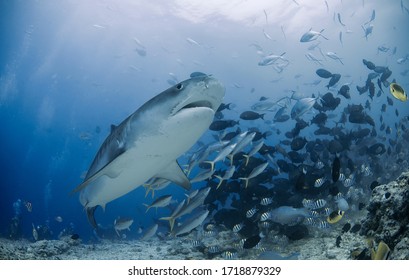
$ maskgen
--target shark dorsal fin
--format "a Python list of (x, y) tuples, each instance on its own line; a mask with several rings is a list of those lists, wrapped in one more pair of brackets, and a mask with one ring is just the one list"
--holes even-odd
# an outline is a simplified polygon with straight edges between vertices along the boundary
[(113, 124), (112, 123), (110, 127), (111, 131), (110, 130), (111, 134), (117, 127), (117, 126)]

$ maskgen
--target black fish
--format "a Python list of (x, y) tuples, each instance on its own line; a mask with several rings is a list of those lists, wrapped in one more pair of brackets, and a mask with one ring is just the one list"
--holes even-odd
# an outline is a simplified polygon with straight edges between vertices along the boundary
[(376, 155), (380, 155), (386, 152), (386, 149), (384, 144), (380, 143), (375, 143), (377, 144), (374, 144), (367, 149), (368, 154), (378, 156)]
[(367, 79), (367, 84), (370, 80), (374, 79), (379, 76), (379, 73), (369, 73)]
[(342, 151), (344, 148), (340, 141), (334, 139), (330, 141), (328, 145), (328, 151), (333, 154), (336, 154)]
[(340, 247), (340, 244), (342, 240), (341, 236), (338, 236), (336, 239), (336, 247)]
[(329, 188), (329, 194), (333, 196), (336, 196), (339, 192), (339, 188), (335, 185), (331, 185)]
[(369, 100), (366, 100), (365, 104), (365, 108), (369, 110), (371, 110), (371, 102), (370, 104)]
[(356, 86), (357, 90), (358, 91), (360, 95), (366, 92), (367, 90), (368, 92), (368, 87), (366, 84), (364, 87)]
[(350, 232), (352, 233), (356, 233), (360, 231), (361, 227), (361, 225), (360, 224), (356, 224), (351, 228)]
[(373, 70), (374, 72), (379, 73), (380, 73), (380, 74), (385, 72), (386, 70), (387, 72), (387, 67), (383, 66), (376, 66)]
[(314, 116), (312, 120), (311, 119), (311, 123), (317, 124), (319, 126), (323, 126), (327, 120), (327, 118), (328, 118), (326, 114), (321, 112)]
[(348, 85), (343, 85), (338, 92), (338, 94), (342, 95), (343, 96), (347, 99), (350, 99), (351, 97), (349, 93), (350, 89)]
[(261, 239), (259, 235), (255, 235), (251, 237), (246, 239), (243, 245), (243, 248), (246, 249), (250, 249), (254, 247), (259, 243)]
[(388, 68), (386, 68), (384, 72), (382, 74), (380, 78), (381, 81), (383, 82), (387, 80), (392, 74), (392, 71)]
[(276, 115), (273, 120), (275, 122), (285, 122), (290, 119), (290, 116), (286, 114), (284, 114), (277, 117)]
[(278, 159), (276, 163), (279, 167), (282, 172), (287, 173), (290, 171), (290, 166), (286, 161), (282, 159)]
[(223, 130), (227, 128), (232, 127), (240, 123), (238, 121), (230, 120), (216, 120), (218, 121), (214, 121), (210, 126), (209, 129), (213, 131), (218, 131)]
[(382, 86), (381, 80), (378, 78), (377, 81), (378, 86), (381, 92), (383, 93), (384, 92)]
[(363, 138), (369, 135), (371, 131), (369, 128), (363, 128), (365, 129), (360, 129), (356, 131), (353, 131), (351, 136), (357, 139), (362, 138)]
[(290, 159), (293, 163), (300, 163), (304, 162), (305, 158), (306, 160), (307, 154), (301, 154), (295, 151), (291, 151), (287, 153), (289, 154), (288, 155)]
[(340, 74), (333, 74), (327, 86), (328, 89), (333, 86), (340, 80), (341, 76)]
[(314, 108), (322, 112), (330, 110), (334, 110), (337, 108), (341, 101), (341, 99), (337, 97), (338, 98), (334, 98), (334, 95), (333, 97), (332, 93), (329, 92), (327, 93), (321, 97), (321, 106), (317, 101), (314, 105)]
[[(306, 183), (306, 176), (305, 174), (301, 172), (296, 178), (295, 176), (295, 189), (300, 192), (308, 191), (307, 190), (311, 187)], [(298, 171), (297, 170), (293, 172), (293, 173)]]
[(256, 112), (250, 111), (246, 111), (240, 114), (240, 118), (244, 120), (255, 120), (260, 118), (264, 120), (264, 114), (260, 114)]
[(370, 82), (369, 85), (369, 95), (371, 99), (372, 101), (373, 99), (373, 98), (375, 95), (375, 86), (373, 82)]
[(308, 141), (304, 138), (302, 137), (297, 137), (296, 139), (295, 137), (291, 143), (291, 148), (293, 151), (297, 151), (302, 149), (305, 145), (307, 142)]
[(340, 176), (340, 161), (338, 157), (334, 157), (336, 158), (333, 160), (332, 169), (332, 179), (334, 183), (337, 182)]
[(319, 77), (327, 79), (327, 78), (331, 78), (332, 77), (332, 73), (324, 69), (320, 68), (321, 69), (317, 69), (316, 72), (316, 73)]
[(375, 126), (375, 122), (374, 122), (373, 118), (366, 114), (365, 117), (365, 119), (366, 123), (374, 127)]
[(366, 65), (369, 70), (374, 70), (376, 66), (375, 65), (375, 64), (370, 61), (363, 59), (363, 64)]
[(217, 110), (217, 112), (218, 112), (222, 111), (226, 109), (231, 110), (230, 105), (231, 107), (232, 103), (227, 103), (229, 104), (222, 103)]
[(322, 126), (320, 127), (318, 127), (320, 128), (314, 131), (314, 135), (328, 135), (330, 134), (332, 130), (329, 128)]
[(305, 121), (301, 119), (299, 121), (298, 119), (295, 126), (299, 129), (300, 129), (300, 130), (305, 128), (308, 127), (308, 123)]
[(393, 104), (394, 104), (392, 99), (388, 96), (387, 97), (387, 101), (388, 105), (393, 106)]
[(351, 228), (351, 224), (350, 223), (346, 223), (342, 228), (342, 232), (344, 233), (349, 231)]
[(80, 236), (77, 234), (73, 234), (72, 236), (71, 234), (71, 239), (76, 240), (78, 240)]

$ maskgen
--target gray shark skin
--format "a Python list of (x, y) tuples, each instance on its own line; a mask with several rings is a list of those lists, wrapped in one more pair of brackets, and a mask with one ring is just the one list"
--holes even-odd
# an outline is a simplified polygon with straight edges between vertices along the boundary
[(218, 80), (206, 75), (195, 76), (172, 87), (159, 94), (148, 101), (116, 127), (112, 125), (112, 131), (102, 144), (93, 161), (83, 182), (73, 192), (80, 192), (80, 201), (87, 213), (88, 219), (93, 227), (98, 228), (94, 218), (95, 207), (100, 206), (104, 209), (107, 203), (126, 194), (140, 186), (150, 178), (155, 177), (170, 180), (186, 189), (190, 189), (190, 182), (178, 164), (176, 159), (188, 150), (201, 136), (208, 128), (213, 120), (214, 115), (223, 100), (225, 88)]

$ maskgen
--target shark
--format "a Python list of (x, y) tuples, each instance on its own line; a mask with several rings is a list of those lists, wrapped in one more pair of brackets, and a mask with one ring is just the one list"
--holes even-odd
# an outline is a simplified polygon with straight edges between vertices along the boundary
[(125, 195), (137, 188), (151, 178), (160, 178), (168, 180), (188, 190), (191, 188), (191, 184), (176, 159), (190, 149), (209, 127), (213, 120), (215, 113), (223, 100), (225, 92), (225, 88), (223, 84), (212, 76), (201, 73), (193, 72), (190, 78), (171, 87), (150, 99), (117, 126), (112, 125), (110, 133), (100, 147), (82, 183), (75, 188), (71, 193), (79, 193), (79, 199), (87, 214), (88, 220), (93, 228), (97, 228), (94, 213), (98, 206), (104, 209), (107, 203)]

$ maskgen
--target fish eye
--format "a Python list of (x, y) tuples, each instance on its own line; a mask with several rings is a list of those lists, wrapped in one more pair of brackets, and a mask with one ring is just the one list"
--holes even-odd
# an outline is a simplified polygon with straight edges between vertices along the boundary
[(181, 90), (183, 87), (182, 83), (180, 83), (176, 85), (176, 89)]

